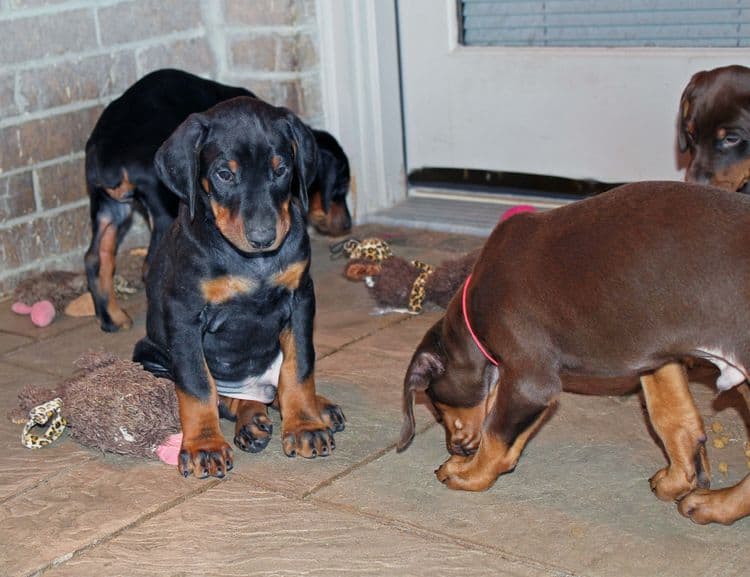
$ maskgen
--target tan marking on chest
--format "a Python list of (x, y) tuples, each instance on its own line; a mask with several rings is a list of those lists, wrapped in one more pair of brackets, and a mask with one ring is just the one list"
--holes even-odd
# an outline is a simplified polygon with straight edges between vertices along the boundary
[(308, 263), (307, 259), (293, 263), (283, 270), (273, 276), (273, 282), (278, 285), (283, 286), (292, 291), (297, 289)]
[(201, 282), (201, 290), (206, 301), (213, 304), (217, 304), (224, 303), (241, 294), (249, 294), (256, 288), (256, 284), (250, 279), (242, 277), (232, 276), (223, 276)]

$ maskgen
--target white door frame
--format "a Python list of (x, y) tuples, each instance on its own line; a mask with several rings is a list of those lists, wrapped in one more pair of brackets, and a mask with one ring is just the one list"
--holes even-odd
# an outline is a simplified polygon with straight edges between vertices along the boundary
[(326, 127), (339, 139), (349, 158), (353, 177), (350, 207), (356, 222), (362, 222), (367, 214), (392, 205), (406, 198), (406, 179), (404, 162), (396, 10), (395, 1), (371, 0), (317, 0), (322, 94), (322, 105)]

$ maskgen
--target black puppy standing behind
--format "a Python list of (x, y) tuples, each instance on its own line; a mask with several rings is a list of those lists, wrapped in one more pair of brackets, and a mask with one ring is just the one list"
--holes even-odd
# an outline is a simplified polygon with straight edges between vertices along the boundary
[[(245, 88), (228, 86), (207, 80), (179, 70), (163, 69), (144, 76), (104, 109), (86, 145), (86, 176), (92, 226), (92, 240), (85, 257), (89, 289), (103, 330), (112, 331), (131, 327), (132, 321), (115, 299), (113, 280), (117, 249), (130, 224), (135, 203), (145, 209), (151, 231), (151, 237), (144, 267), (144, 274), (151, 262), (154, 250), (177, 214), (178, 199), (159, 181), (154, 169), (154, 155), (159, 147), (189, 114), (206, 110), (218, 103), (239, 96), (257, 97)], [(335, 235), (345, 234), (351, 227), (351, 219), (346, 203), (350, 180), (348, 159), (335, 138), (326, 132), (314, 130), (313, 134), (321, 151), (317, 172), (308, 184), (311, 200), (310, 221), (320, 233)]]
[(182, 199), (178, 217), (154, 254), (147, 279), (147, 336), (135, 346), (134, 360), (156, 374), (167, 376), (176, 381), (183, 438), (178, 468), (183, 475), (222, 476), (232, 467), (232, 451), (220, 432), (218, 405), (224, 415), (236, 419), (235, 445), (252, 453), (265, 448), (272, 430), (266, 406), (273, 401), (277, 383), (284, 453), (311, 457), (328, 455), (334, 448), (333, 432), (344, 429), (344, 418), (339, 408), (315, 393), (313, 331), (315, 308), (313, 283), (309, 274), (310, 246), (306, 225), (307, 182), (314, 178), (318, 153), (311, 131), (291, 112), (245, 96), (225, 101), (202, 114), (192, 114), (161, 147), (154, 158), (158, 174), (169, 189)]

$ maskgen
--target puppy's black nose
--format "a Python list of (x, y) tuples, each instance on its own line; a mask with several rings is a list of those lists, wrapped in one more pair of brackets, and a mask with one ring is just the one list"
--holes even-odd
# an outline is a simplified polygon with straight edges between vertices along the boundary
[(276, 239), (276, 232), (275, 228), (271, 228), (267, 229), (254, 230), (251, 234), (248, 235), (248, 240), (250, 244), (254, 249), (259, 250), (268, 248), (273, 245)]

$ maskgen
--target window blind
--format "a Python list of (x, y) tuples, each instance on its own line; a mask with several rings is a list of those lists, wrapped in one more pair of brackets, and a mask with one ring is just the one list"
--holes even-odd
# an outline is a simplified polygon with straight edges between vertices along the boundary
[(461, 43), (472, 46), (567, 46), (600, 47), (635, 46), (646, 47), (742, 47), (750, 45), (750, 0), (561, 0), (539, 1), (515, 0), (458, 0)]

